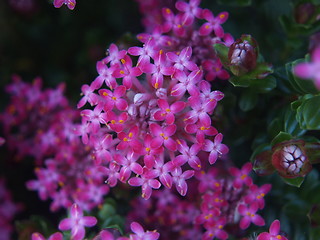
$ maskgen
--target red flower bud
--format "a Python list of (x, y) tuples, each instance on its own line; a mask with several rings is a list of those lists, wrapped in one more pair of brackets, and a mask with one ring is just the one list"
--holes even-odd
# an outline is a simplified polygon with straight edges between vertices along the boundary
[(312, 167), (305, 152), (305, 147), (304, 149), (305, 142), (301, 140), (290, 140), (292, 141), (283, 142), (274, 146), (272, 149), (273, 150), (272, 159), (272, 163), (273, 167), (277, 170), (282, 177), (288, 178), (303, 177), (311, 171)]
[(242, 35), (240, 39), (238, 39), (230, 46), (228, 54), (229, 63), (230, 65), (230, 69), (234, 75), (239, 76), (244, 74), (252, 70), (256, 67), (256, 63), (258, 54), (257, 45), (256, 41), (249, 35)]

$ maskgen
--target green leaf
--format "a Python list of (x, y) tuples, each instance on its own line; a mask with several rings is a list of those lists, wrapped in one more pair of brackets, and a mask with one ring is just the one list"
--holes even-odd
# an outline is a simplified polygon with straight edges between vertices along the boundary
[(291, 140), (292, 138), (292, 137), (289, 133), (283, 132), (282, 131), (271, 141), (271, 145), (272, 147), (279, 143)]
[(239, 7), (250, 6), (252, 4), (252, 0), (218, 0), (217, 2), (222, 5), (238, 6)]
[(229, 48), (223, 44), (217, 43), (218, 44), (214, 44), (213, 47), (215, 49), (216, 53), (218, 56), (221, 62), (225, 68), (228, 68), (228, 62), (229, 64), (228, 56)]
[(293, 136), (301, 136), (307, 131), (305, 130), (300, 128), (300, 126), (297, 120), (296, 121), (296, 116), (295, 112), (290, 109), (287, 109), (287, 110), (284, 117), (284, 131), (292, 135)]
[(244, 111), (245, 112), (253, 109), (256, 105), (258, 101), (258, 95), (253, 91), (244, 91), (240, 98), (239, 105), (240, 109)]
[(283, 181), (289, 185), (296, 187), (298, 187), (299, 188), (303, 182), (304, 181), (304, 177), (290, 178), (285, 178), (281, 177)]
[(310, 240), (319, 240), (320, 232), (320, 227), (315, 227), (317, 228), (310, 228)]
[(320, 103), (320, 96), (314, 96), (312, 97), (302, 101), (301, 105), (297, 108), (296, 118), (299, 123), (301, 128), (303, 129), (310, 130), (320, 130), (320, 113), (319, 109)]
[(278, 118), (276, 118), (271, 121), (271, 122), (268, 126), (268, 134), (272, 140), (280, 131), (284, 130), (283, 129), (283, 121)]

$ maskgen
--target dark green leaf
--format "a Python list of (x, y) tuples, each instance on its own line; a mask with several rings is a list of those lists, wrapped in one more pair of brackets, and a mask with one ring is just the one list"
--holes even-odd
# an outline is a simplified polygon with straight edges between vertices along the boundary
[(320, 113), (319, 108), (320, 100), (320, 96), (314, 96), (312, 97), (302, 101), (301, 105), (297, 108), (297, 112), (296, 117), (302, 129), (313, 130), (320, 130)]
[(221, 63), (222, 63), (224, 67), (228, 68), (228, 62), (229, 62), (228, 58), (228, 54), (229, 48), (223, 44), (217, 43), (218, 44), (214, 44), (214, 46), (213, 46), (216, 52), (216, 53), (221, 61)]
[(245, 111), (245, 112), (253, 109), (256, 105), (258, 101), (258, 95), (253, 91), (244, 91), (241, 97), (239, 103), (239, 107), (240, 105), (241, 110)]
[(304, 177), (298, 177), (296, 178), (282, 178), (284, 182), (292, 186), (297, 187), (299, 188), (303, 182), (304, 181)]
[(284, 131), (292, 135), (293, 136), (299, 136), (303, 135), (306, 131), (306, 130), (300, 128), (299, 124), (296, 119), (296, 114), (291, 109), (287, 109), (287, 110), (284, 117)]
[(291, 140), (292, 138), (292, 136), (288, 133), (284, 132), (280, 131), (282, 132), (279, 132), (277, 136), (272, 140), (271, 145), (271, 146), (275, 146), (276, 144)]
[(250, 6), (252, 4), (252, 0), (218, 0), (217, 2), (220, 4), (224, 5), (237, 6)]

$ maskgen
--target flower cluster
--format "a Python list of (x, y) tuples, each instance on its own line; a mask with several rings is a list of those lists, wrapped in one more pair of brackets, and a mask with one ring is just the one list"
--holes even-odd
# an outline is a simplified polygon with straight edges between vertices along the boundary
[(133, 208), (129, 215), (128, 220), (137, 219), (141, 222), (144, 221), (148, 228), (155, 228), (159, 230), (163, 239), (199, 239), (199, 235), (205, 240), (214, 238), (221, 239), (228, 239), (229, 234), (234, 234), (239, 229), (247, 229), (251, 223), (260, 226), (264, 225), (265, 221), (257, 212), (265, 206), (264, 198), (271, 189), (271, 185), (267, 184), (260, 186), (255, 185), (249, 175), (252, 170), (252, 163), (247, 163), (240, 169), (233, 167), (227, 168), (222, 163), (217, 167), (211, 167), (209, 171), (204, 171), (198, 172), (195, 179), (191, 180), (192, 187), (186, 196), (182, 199), (169, 190), (165, 189), (156, 193), (147, 201), (142, 201), (142, 199), (136, 199), (132, 202)]
[(7, 90), (11, 95), (11, 101), (5, 112), (0, 117), (3, 125), (6, 142), (9, 149), (16, 153), (16, 158), (20, 159), (26, 156), (30, 156), (36, 159), (36, 165), (35, 172), (37, 179), (28, 181), (26, 186), (31, 190), (37, 190), (41, 200), (52, 199), (51, 210), (54, 211), (61, 207), (66, 208), (70, 207), (72, 202), (76, 202), (83, 208), (88, 210), (100, 204), (103, 199), (103, 196), (109, 192), (109, 186), (102, 185), (103, 181), (102, 175), (96, 172), (92, 157), (92, 151), (89, 147), (84, 145), (76, 134), (75, 129), (80, 126), (76, 122), (81, 118), (78, 110), (72, 110), (63, 94), (63, 86), (61, 85), (56, 89), (41, 90), (41, 79), (37, 78), (32, 84), (23, 82), (19, 77), (14, 76), (13, 83), (8, 86)]
[[(138, 35), (138, 39), (145, 44), (141, 47), (132, 47), (127, 50), (119, 50), (115, 44), (111, 44), (107, 57), (96, 63), (99, 76), (89, 85), (83, 85), (82, 90), (83, 96), (77, 107), (82, 108), (87, 102), (94, 108), (81, 111), (83, 125), (78, 132), (84, 144), (88, 144), (94, 149), (95, 161), (101, 172), (107, 176), (107, 181), (110, 186), (115, 186), (118, 180), (122, 182), (127, 182), (132, 186), (141, 186), (143, 198), (148, 199), (151, 195), (153, 189), (158, 189), (162, 185), (170, 189), (174, 183), (178, 192), (184, 196), (187, 191), (186, 180), (190, 178), (209, 160), (210, 165), (215, 163), (219, 156), (228, 153), (228, 147), (222, 143), (223, 135), (213, 127), (211, 117), (218, 103), (224, 96), (221, 91), (211, 91), (211, 86), (207, 80), (213, 80), (212, 74), (205, 70), (206, 74), (204, 77), (205, 65), (218, 64), (219, 60), (215, 55), (211, 46), (214, 41), (221, 41), (225, 35), (220, 25), (227, 19), (227, 13), (222, 13), (215, 18), (209, 10), (198, 10), (199, 14), (190, 16), (185, 13), (187, 5), (179, 1), (176, 6), (180, 13), (176, 16), (169, 8), (163, 9), (163, 15), (166, 20), (162, 25), (157, 26), (152, 34), (146, 33)], [(208, 20), (198, 31), (193, 29), (192, 24), (196, 17)], [(220, 66), (210, 67), (214, 71), (223, 71)], [(206, 157), (199, 158), (201, 153), (206, 153)], [(192, 0), (190, 5), (200, 3)], [(134, 64), (134, 55), (138, 63)], [(189, 166), (189, 170), (185, 170), (185, 166)], [(205, 58), (207, 63), (202, 62)]]
[[(185, 55), (179, 54), (187, 47), (192, 48), (193, 54), (190, 60), (202, 68), (204, 72), (204, 78), (208, 81), (212, 81), (217, 78), (222, 79), (229, 79), (229, 73), (224, 69), (220, 60), (217, 56), (212, 46), (217, 43), (221, 43), (229, 46), (234, 42), (233, 38), (229, 33), (225, 33), (221, 25), (228, 19), (228, 12), (221, 12), (216, 16), (208, 9), (203, 9), (199, 6), (202, 0), (190, 0), (189, 2), (179, 1), (172, 1), (163, 8), (162, 1), (138, 1), (140, 5), (140, 9), (144, 16), (143, 22), (146, 27), (146, 32), (138, 35), (138, 40), (145, 44), (151, 39), (155, 39), (155, 46), (160, 49), (173, 52), (179, 55), (180, 57), (170, 54), (170, 60), (174, 61), (176, 67), (182, 64)], [(169, 7), (175, 4), (175, 9)]]
[[(70, 217), (62, 220), (59, 225), (59, 229), (62, 231), (66, 231), (71, 230), (71, 240), (83, 240), (86, 234), (85, 227), (94, 227), (97, 223), (97, 219), (92, 216), (83, 216), (83, 211), (79, 205), (74, 203), (70, 209)], [(158, 232), (154, 231), (145, 231), (140, 224), (136, 222), (131, 222), (131, 230), (134, 232), (128, 236), (130, 237), (121, 237), (115, 238), (111, 232), (107, 230), (103, 230), (93, 239), (106, 240), (135, 240), (143, 239), (150, 240), (157, 240), (160, 236)], [(63, 236), (61, 232), (57, 232), (49, 236), (48, 240), (63, 240)], [(38, 232), (32, 233), (32, 240), (45, 240), (44, 236)]]
[(18, 204), (13, 203), (11, 194), (7, 189), (5, 185), (5, 181), (2, 177), (0, 180), (0, 240), (6, 240), (10, 239), (10, 236), (13, 230), (12, 221), (13, 220), (15, 215), (21, 210), (22, 206)]

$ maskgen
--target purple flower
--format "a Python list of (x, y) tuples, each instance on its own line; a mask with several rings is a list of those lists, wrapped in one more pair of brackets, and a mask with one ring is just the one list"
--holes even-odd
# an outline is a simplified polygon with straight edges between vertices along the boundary
[(145, 169), (143, 175), (142, 173), (141, 177), (134, 177), (130, 179), (129, 179), (128, 183), (132, 186), (141, 186), (142, 188), (142, 197), (147, 200), (149, 199), (152, 193), (152, 189), (159, 189), (161, 185), (161, 184), (158, 180), (154, 179), (157, 175), (157, 173), (155, 172), (151, 172), (146, 169)]
[(59, 8), (64, 4), (68, 6), (67, 7), (71, 10), (73, 10), (75, 8), (76, 2), (75, 0), (54, 0), (53, 5), (54, 3), (54, 7)]
[(186, 69), (192, 71), (198, 70), (198, 66), (192, 61), (190, 61), (190, 60), (192, 53), (192, 49), (191, 47), (187, 47), (182, 50), (182, 51), (178, 53), (168, 52), (167, 55), (168, 59), (172, 62), (174, 63), (174, 67), (178, 70), (184, 71), (182, 70)]
[[(50, 236), (49, 236), (48, 240), (63, 240), (63, 237), (62, 233), (58, 232), (55, 233)], [(31, 240), (46, 240), (46, 239), (42, 234), (35, 232), (37, 233), (33, 233), (31, 237)]]
[(160, 235), (158, 232), (154, 231), (146, 231), (146, 233), (140, 224), (136, 222), (132, 222), (130, 226), (134, 234), (132, 234), (130, 235), (130, 239), (135, 240), (156, 240), (158, 239)]
[(240, 221), (240, 227), (241, 229), (245, 229), (248, 228), (251, 222), (258, 226), (262, 226), (265, 225), (265, 221), (264, 220), (260, 215), (256, 214), (256, 213), (258, 209), (258, 203), (254, 203), (249, 206), (249, 207), (243, 204), (240, 204), (238, 208), (238, 212), (243, 216), (241, 220)]
[(190, 25), (193, 23), (195, 17), (197, 18), (201, 18), (202, 13), (202, 9), (198, 7), (201, 1), (202, 0), (190, 0), (189, 3), (178, 1), (175, 6), (179, 11), (184, 12), (182, 16), (182, 21), (183, 25), (189, 26)]
[(233, 182), (233, 186), (236, 188), (241, 188), (243, 184), (246, 184), (247, 186), (251, 186), (253, 182), (252, 181), (251, 177), (248, 176), (252, 169), (252, 164), (249, 162), (243, 166), (241, 170), (238, 169), (234, 167), (231, 167), (229, 170), (230, 174), (235, 177), (234, 181)]
[(78, 205), (74, 203), (71, 207), (70, 212), (70, 217), (68, 218), (63, 219), (59, 224), (59, 229), (62, 231), (71, 230), (71, 240), (82, 240), (85, 236), (85, 228), (83, 227), (91, 227), (97, 224), (97, 220), (95, 217), (89, 216), (83, 216), (83, 214), (82, 210)]
[(199, 31), (200, 34), (205, 36), (210, 34), (213, 30), (215, 34), (215, 35), (221, 38), (224, 36), (224, 31), (220, 24), (222, 24), (227, 20), (228, 16), (228, 12), (224, 12), (220, 13), (217, 17), (214, 17), (214, 16), (210, 10), (206, 9), (204, 9), (202, 13), (202, 17), (209, 22), (204, 23), (200, 28)]
[(257, 238), (257, 240), (288, 240), (287, 238), (279, 234), (280, 230), (280, 221), (276, 219), (276, 220), (273, 221), (269, 229), (269, 232), (264, 232), (259, 234)]
[(175, 120), (175, 118), (174, 114), (179, 112), (183, 110), (185, 108), (186, 104), (185, 102), (180, 101), (174, 102), (170, 107), (166, 99), (159, 99), (158, 101), (158, 105), (160, 108), (161, 109), (156, 112), (155, 111), (154, 118), (155, 120), (160, 121), (165, 120), (168, 125), (173, 124)]
[[(220, 155), (228, 153), (229, 150), (227, 146), (226, 145), (221, 143), (223, 138), (223, 135), (220, 133), (216, 135), (213, 142), (212, 141), (207, 139), (203, 142), (203, 147), (201, 148), (205, 151), (210, 152), (209, 157), (209, 163), (211, 164), (215, 163), (219, 156)], [(202, 141), (203, 140), (201, 140), (200, 145)]]
[(293, 70), (294, 74), (299, 77), (301, 78), (308, 79), (312, 79), (314, 82), (317, 88), (320, 90), (320, 48), (316, 48), (312, 53), (311, 58), (311, 62), (307, 63), (301, 63), (295, 66)]

